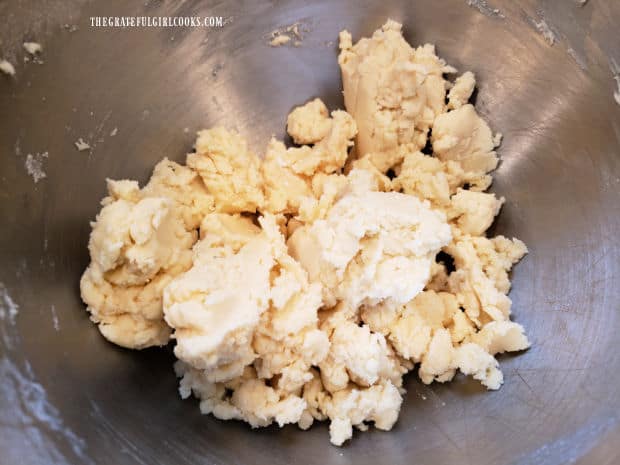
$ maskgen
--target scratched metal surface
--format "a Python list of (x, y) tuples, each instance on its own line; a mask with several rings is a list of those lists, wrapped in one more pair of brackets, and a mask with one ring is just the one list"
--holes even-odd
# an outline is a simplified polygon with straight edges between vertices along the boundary
[[(0, 283), (0, 464), (45, 464), (351, 464), (613, 464), (620, 463), (619, 335), (620, 331), (620, 106), (614, 102), (613, 58), (620, 63), (620, 1), (589, 0), (583, 7), (570, 0), (539, 2), (393, 1), (293, 2), (155, 2), (26, 0), (0, 3), (0, 54), (18, 62), (16, 78), (0, 76)], [(505, 133), (493, 190), (508, 199), (493, 231), (524, 239), (531, 251), (513, 273), (514, 318), (527, 327), (533, 346), (523, 354), (500, 358), (506, 381), (499, 392), (484, 392), (477, 382), (460, 378), (449, 384), (426, 386), (409, 376), (401, 417), (393, 431), (358, 434), (345, 448), (330, 447), (325, 424), (304, 433), (292, 427), (251, 431), (246, 425), (200, 416), (196, 401), (180, 401), (167, 350), (126, 351), (106, 343), (90, 323), (78, 296), (78, 279), (87, 262), (88, 221), (97, 213), (106, 177), (146, 179), (154, 163), (164, 156), (182, 161), (196, 129), (218, 123), (237, 128), (261, 148), (271, 133), (282, 136), (287, 112), (310, 97), (321, 96), (331, 108), (342, 107), (336, 40), (339, 29), (348, 28), (357, 37), (377, 29), (388, 16), (402, 21), (412, 43), (435, 42), (441, 55), (458, 68), (474, 70), (480, 79), (476, 105), (495, 130)], [(95, 15), (196, 15), (225, 15), (230, 21), (221, 29), (146, 30), (90, 29), (88, 18)], [(266, 34), (298, 20), (306, 31), (300, 47), (269, 48)], [(47, 177), (35, 184), (24, 168), (27, 155), (48, 152), (42, 160)], [(43, 64), (22, 64), (24, 39), (44, 43)], [(536, 27), (543, 20), (556, 38), (551, 46)], [(81, 137), (94, 147), (91, 152), (78, 152), (72, 143)]]

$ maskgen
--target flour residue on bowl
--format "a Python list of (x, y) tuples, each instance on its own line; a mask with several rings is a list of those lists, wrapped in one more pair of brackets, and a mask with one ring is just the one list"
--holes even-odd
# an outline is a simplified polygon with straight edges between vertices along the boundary
[(613, 95), (615, 100), (618, 105), (620, 105), (620, 67), (613, 57), (610, 61), (610, 68), (617, 87), (614, 91)]
[(25, 167), (27, 172), (33, 179), (36, 184), (41, 180), (47, 177), (47, 175), (43, 168), (45, 160), (49, 157), (49, 154), (46, 150), (46, 152), (31, 154), (27, 154), (25, 162)]
[(487, 0), (467, 0), (467, 5), (474, 8), (486, 16), (493, 17), (497, 17), (503, 19), (506, 17), (499, 9), (492, 6), (488, 4)]
[(545, 19), (541, 19), (538, 21), (533, 21), (534, 25), (538, 31), (543, 37), (546, 42), (551, 46), (553, 46), (556, 40), (556, 36), (552, 29), (550, 28)]
[[(12, 297), (4, 283), (0, 282), (0, 380), (0, 416), (3, 420), (0, 424), (0, 447), (3, 451), (2, 456), (9, 463), (53, 463), (57, 464), (74, 463), (94, 464), (86, 452), (86, 442), (65, 425), (58, 407), (51, 403), (44, 387), (36, 378), (31, 364), (24, 358), (24, 354), (19, 347), (20, 338), (15, 325), (15, 320), (20, 307)], [(6, 447), (10, 442), (12, 437), (16, 438), (21, 431), (30, 446), (27, 451), (18, 450), (19, 458), (12, 455), (14, 448)], [(61, 452), (60, 443), (68, 446), (71, 457)]]
[(77, 26), (78, 25), (65, 23), (60, 28), (69, 32), (75, 32), (79, 30), (79, 27)]
[(56, 308), (54, 304), (51, 305), (51, 310), (53, 326), (56, 331), (60, 331), (60, 326), (59, 319), (57, 313)]
[(278, 28), (272, 31), (268, 36), (269, 40), (268, 44), (273, 47), (279, 47), (291, 43), (295, 48), (301, 45), (303, 38), (302, 32), (308, 32), (304, 30), (302, 22), (298, 21), (289, 25)]
[(15, 319), (19, 310), (19, 306), (14, 302), (9, 293), (5, 285), (0, 281), (0, 320), (5, 320), (14, 325)]
[(568, 47), (567, 50), (568, 55), (572, 58), (579, 67), (581, 70), (586, 71), (588, 69), (586, 61), (576, 50), (571, 47)]
[[(58, 442), (66, 443), (79, 463), (90, 464), (94, 463), (86, 453), (86, 445), (84, 440), (78, 436), (64, 424), (60, 411), (49, 401), (45, 388), (35, 379), (32, 367), (28, 362), (23, 362), (23, 368), (9, 358), (3, 356), (0, 360), (0, 376), (4, 380), (0, 385), (0, 396), (10, 405), (20, 407), (11, 409), (11, 415), (6, 417), (4, 422), (0, 429), (2, 436), (9, 436), (12, 431), (23, 430), (26, 434), (32, 447), (29, 451), (30, 457), (36, 457), (42, 463), (72, 463), (60, 450)], [(3, 455), (10, 452), (4, 451)]]

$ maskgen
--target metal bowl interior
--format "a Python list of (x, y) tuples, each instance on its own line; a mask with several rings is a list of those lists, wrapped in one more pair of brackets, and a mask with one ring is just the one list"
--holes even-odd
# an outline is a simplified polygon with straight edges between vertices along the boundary
[[(14, 60), (23, 59), (22, 40), (42, 41), (44, 64), (19, 64), (15, 78), (0, 76), (0, 217), (0, 298), (6, 318), (0, 320), (0, 446), (2, 463), (161, 464), (435, 464), (503, 464), (618, 463), (620, 434), (619, 360), (620, 308), (620, 107), (614, 100), (613, 59), (620, 64), (620, 2), (524, 1), (399, 1), (183, 2), (177, 5), (155, 1), (26, 1), (0, 4), (0, 14), (9, 20), (0, 31), (2, 52)], [(506, 383), (498, 392), (486, 392), (477, 382), (459, 377), (450, 384), (425, 386), (409, 375), (400, 419), (392, 432), (359, 433), (343, 448), (330, 447), (326, 425), (316, 425), (307, 433), (292, 427), (251, 430), (247, 425), (200, 415), (196, 400), (182, 401), (177, 394), (170, 350), (127, 351), (107, 343), (90, 322), (79, 297), (78, 280), (88, 261), (89, 222), (98, 210), (107, 177), (146, 180), (155, 162), (165, 156), (180, 162), (191, 147), (195, 130), (218, 124), (238, 129), (259, 152), (272, 134), (283, 137), (286, 116), (292, 107), (318, 95), (333, 109), (343, 106), (337, 56), (337, 32), (347, 27), (357, 39), (379, 27), (389, 17), (402, 21), (411, 43), (436, 43), (439, 54), (460, 70), (474, 70), (479, 82), (475, 106), (504, 138), (492, 191), (508, 199), (491, 232), (522, 238), (531, 251), (513, 272), (513, 317), (527, 328), (533, 347), (522, 354), (500, 357)], [(223, 16), (229, 19), (223, 28), (93, 28), (90, 16)], [(269, 31), (300, 21), (304, 36), (300, 47), (268, 47)], [(35, 184), (24, 167), (27, 155), (47, 152), (42, 164), (47, 176)], [(552, 46), (537, 29), (543, 20), (555, 36)], [(82, 137), (93, 149), (78, 153), (73, 143)], [(14, 303), (19, 309), (14, 319), (6, 315)]]

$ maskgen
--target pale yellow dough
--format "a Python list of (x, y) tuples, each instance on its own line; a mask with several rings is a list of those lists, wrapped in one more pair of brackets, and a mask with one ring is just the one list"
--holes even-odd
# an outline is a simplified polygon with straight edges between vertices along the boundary
[(442, 75), (447, 72), (453, 72), (454, 68), (447, 66), (445, 62), (436, 56), (434, 46), (429, 44), (414, 49), (403, 39), (400, 24), (389, 19), (382, 28), (374, 33), (371, 38), (363, 38), (353, 46), (349, 32), (341, 31), (339, 63), (342, 72), (345, 106), (357, 122), (359, 131), (356, 144), (358, 156), (395, 149), (400, 145), (409, 144), (418, 149), (425, 146), (428, 134), (435, 118), (445, 110), (446, 83)]
[[(322, 100), (314, 99), (294, 109), (287, 118), (287, 131), (298, 146), (288, 147), (273, 137), (261, 158), (254, 154), (240, 134), (220, 127), (200, 131), (185, 166), (163, 159), (143, 189), (134, 180), (108, 181), (108, 194), (94, 223), (89, 244), (91, 262), (81, 280), (82, 297), (104, 337), (121, 346), (140, 349), (174, 340), (181, 397), (198, 396), (201, 411), (222, 419), (240, 419), (255, 427), (293, 423), (306, 430), (316, 421), (330, 420), (330, 442), (339, 446), (352, 437), (353, 428), (390, 430), (397, 420), (404, 395), (402, 376), (414, 368), (424, 383), (449, 381), (459, 372), (478, 380), (489, 389), (498, 389), (504, 380), (495, 354), (529, 348), (523, 326), (511, 321), (510, 270), (528, 251), (522, 241), (501, 236), (489, 238), (484, 235), (506, 200), (486, 191), (499, 160), (495, 150), (501, 140), (468, 102), (475, 87), (475, 74), (466, 71), (451, 84), (444, 74), (457, 72), (436, 55), (432, 44), (413, 48), (402, 38), (401, 25), (390, 20), (370, 37), (355, 43), (347, 31), (340, 32), (340, 59), (346, 109), (329, 112)], [(454, 271), (436, 258), (441, 250), (453, 258)]]
[(156, 167), (150, 188), (140, 190), (136, 181), (108, 181), (109, 196), (102, 200), (103, 208), (92, 225), (93, 229), (89, 243), (91, 262), (80, 282), (82, 299), (87, 303), (93, 321), (97, 323), (103, 335), (110, 340), (124, 347), (137, 348), (167, 344), (171, 330), (163, 321), (162, 304), (162, 293), (165, 286), (177, 275), (191, 267), (191, 248), (197, 238), (197, 233), (185, 222), (186, 210), (173, 196), (186, 199), (193, 196), (200, 199), (198, 209), (202, 208), (202, 215), (212, 208), (210, 197), (197, 185), (193, 184), (191, 175), (177, 185), (173, 175), (169, 172), (169, 196), (164, 196), (164, 188), (154, 189), (154, 180), (160, 178), (163, 165), (181, 170), (186, 169), (165, 159)]
[[(289, 117), (288, 131), (295, 140), (314, 144), (288, 148), (280, 141), (273, 139), (269, 142), (261, 168), (265, 194), (264, 210), (275, 213), (297, 214), (304, 202), (317, 197), (318, 186), (313, 185), (317, 180), (341, 170), (347, 160), (348, 150), (357, 131), (355, 122), (348, 113), (341, 111), (334, 111), (329, 118), (323, 102), (315, 100), (293, 111)], [(301, 119), (305, 116), (310, 120), (302, 123)]]
[(247, 144), (238, 133), (219, 127), (211, 129), (200, 131), (195, 144), (196, 153), (187, 155), (187, 165), (199, 174), (213, 196), (217, 210), (226, 213), (256, 212), (262, 205), (264, 201), (260, 171), (260, 160), (255, 154), (249, 151)]

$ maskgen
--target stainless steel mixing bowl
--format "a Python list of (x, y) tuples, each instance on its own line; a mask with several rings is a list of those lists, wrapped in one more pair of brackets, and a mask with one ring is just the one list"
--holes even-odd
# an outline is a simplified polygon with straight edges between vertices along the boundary
[[(0, 283), (0, 464), (356, 464), (620, 464), (619, 336), (620, 306), (620, 107), (614, 100), (614, 60), (620, 64), (620, 1), (515, 1), (363, 1), (159, 2), (25, 0), (0, 3), (0, 53), (17, 63), (16, 77), (0, 76)], [(472, 69), (479, 78), (476, 106), (493, 127), (505, 136), (492, 190), (508, 199), (492, 231), (525, 240), (531, 252), (513, 271), (513, 317), (527, 328), (533, 347), (522, 354), (500, 357), (506, 383), (498, 392), (486, 392), (477, 382), (459, 377), (451, 384), (426, 386), (410, 375), (401, 416), (393, 431), (358, 434), (343, 449), (329, 446), (326, 424), (303, 433), (294, 426), (256, 430), (237, 422), (221, 422), (199, 413), (196, 400), (179, 400), (170, 350), (127, 351), (107, 343), (90, 322), (79, 297), (78, 280), (88, 261), (89, 222), (98, 210), (107, 177), (146, 180), (155, 162), (165, 156), (180, 162), (191, 147), (195, 129), (220, 124), (239, 129), (255, 147), (263, 147), (272, 133), (283, 137), (287, 111), (311, 97), (322, 97), (332, 109), (343, 107), (337, 62), (337, 32), (347, 27), (356, 38), (369, 34), (389, 17), (402, 21), (411, 43), (435, 42), (439, 54), (461, 70)], [(90, 28), (90, 16), (194, 15), (227, 17), (222, 28)], [(269, 31), (296, 22), (302, 24), (302, 46), (273, 48), (267, 45)], [(22, 41), (33, 40), (43, 43), (42, 64), (23, 62)], [(26, 156), (39, 157), (47, 177), (35, 184), (25, 168)], [(73, 143), (81, 137), (93, 147), (91, 151), (77, 151)]]

